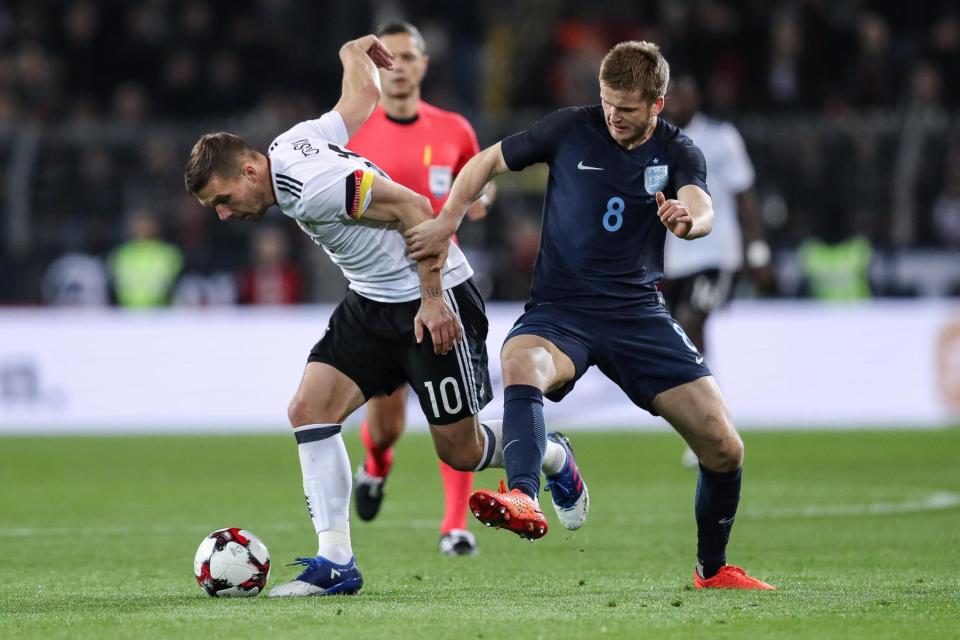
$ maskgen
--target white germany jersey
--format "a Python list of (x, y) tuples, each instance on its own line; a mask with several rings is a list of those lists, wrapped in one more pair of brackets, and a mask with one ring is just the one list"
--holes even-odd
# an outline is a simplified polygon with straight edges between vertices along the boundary
[[(364, 158), (344, 148), (349, 136), (339, 112), (330, 111), (318, 119), (301, 122), (275, 139), (268, 149), (272, 181), (278, 205), (283, 213), (296, 220), (301, 229), (323, 248), (347, 279), (352, 290), (375, 301), (391, 303), (406, 302), (420, 298), (420, 284), (416, 263), (409, 258), (399, 223), (389, 223), (363, 219), (363, 214), (369, 205), (378, 180), (390, 179)], [(457, 245), (452, 245), (442, 275), (443, 288), (449, 289), (467, 280), (474, 273)]]
[(703, 151), (707, 169), (707, 183), (712, 199), (715, 217), (711, 233), (704, 237), (689, 241), (680, 239), (668, 232), (664, 260), (665, 278), (681, 278), (703, 270), (717, 268), (736, 272), (742, 265), (742, 237), (737, 212), (736, 195), (752, 187), (754, 182), (754, 169), (747, 153), (742, 137), (732, 124), (710, 119), (697, 112), (683, 131)]

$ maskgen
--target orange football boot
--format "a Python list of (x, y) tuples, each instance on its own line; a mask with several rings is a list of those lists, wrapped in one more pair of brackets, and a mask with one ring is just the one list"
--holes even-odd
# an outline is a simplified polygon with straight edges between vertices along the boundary
[(530, 541), (543, 537), (548, 532), (548, 523), (537, 502), (518, 489), (514, 489), (508, 492), (504, 481), (500, 479), (499, 491), (481, 489), (473, 492), (469, 499), (470, 510), (478, 520), (487, 526), (507, 529)]
[(775, 590), (775, 587), (760, 580), (748, 576), (742, 568), (731, 565), (724, 565), (719, 570), (717, 574), (708, 579), (701, 578), (695, 568), (694, 588), (699, 589), (709, 588), (722, 589), (765, 590)]

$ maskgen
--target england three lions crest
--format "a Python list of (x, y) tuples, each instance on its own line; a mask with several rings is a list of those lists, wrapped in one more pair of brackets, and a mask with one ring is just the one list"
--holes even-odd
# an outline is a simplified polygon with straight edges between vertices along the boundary
[(647, 166), (644, 173), (644, 185), (646, 192), (650, 195), (655, 195), (658, 191), (662, 191), (667, 187), (669, 174), (668, 165)]

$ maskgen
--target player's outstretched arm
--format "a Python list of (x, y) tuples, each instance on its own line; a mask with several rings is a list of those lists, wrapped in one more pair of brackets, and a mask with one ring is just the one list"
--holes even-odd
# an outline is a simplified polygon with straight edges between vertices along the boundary
[(381, 92), (380, 80), (377, 68), (393, 69), (393, 56), (382, 42), (374, 35), (367, 35), (345, 43), (341, 48), (339, 54), (344, 70), (341, 96), (334, 108), (341, 116), (351, 137), (367, 119), (375, 108), (380, 98)]
[(429, 220), (405, 232), (408, 250), (412, 258), (416, 260), (431, 256), (446, 255), (452, 235), (458, 228), (469, 206), (479, 198), (488, 182), (498, 175), (508, 171), (499, 142), (476, 154), (462, 169), (455, 180), (448, 198), (441, 211), (435, 219)]
[[(462, 328), (457, 317), (445, 300), (442, 284), (442, 262), (437, 270), (433, 268), (437, 257), (428, 256), (416, 262), (421, 288), (421, 305), (413, 323), (418, 344), (424, 340), (425, 329), (433, 343), (435, 353), (444, 354), (452, 349), (453, 343), (462, 341)], [(383, 177), (376, 177), (371, 187), (371, 201), (362, 214), (363, 218), (383, 221), (400, 222), (405, 229), (410, 229), (425, 221), (433, 218), (433, 211), (427, 199), (407, 188)]]
[(656, 199), (658, 206), (658, 216), (667, 229), (679, 238), (691, 240), (708, 235), (712, 229), (714, 215), (711, 196), (698, 186), (689, 184), (680, 188), (677, 193), (678, 199), (666, 199), (662, 192), (656, 192)]

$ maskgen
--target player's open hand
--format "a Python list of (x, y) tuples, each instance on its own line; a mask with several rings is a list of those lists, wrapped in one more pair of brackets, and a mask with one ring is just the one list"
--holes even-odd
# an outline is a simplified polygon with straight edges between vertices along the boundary
[(453, 230), (443, 223), (440, 217), (425, 221), (408, 230), (404, 234), (408, 252), (412, 260), (419, 261), (435, 255), (437, 259), (430, 270), (435, 271), (441, 271), (445, 263)]
[(425, 328), (433, 342), (434, 352), (439, 355), (445, 355), (453, 348), (454, 344), (462, 341), (463, 331), (458, 318), (442, 296), (435, 298), (424, 298), (414, 320), (415, 335), (418, 344), (423, 342)]
[(658, 205), (658, 215), (661, 221), (667, 228), (671, 232), (679, 238), (684, 238), (689, 234), (693, 227), (693, 218), (687, 206), (682, 201), (675, 199), (666, 199), (663, 193), (658, 191), (656, 194), (656, 201)]

